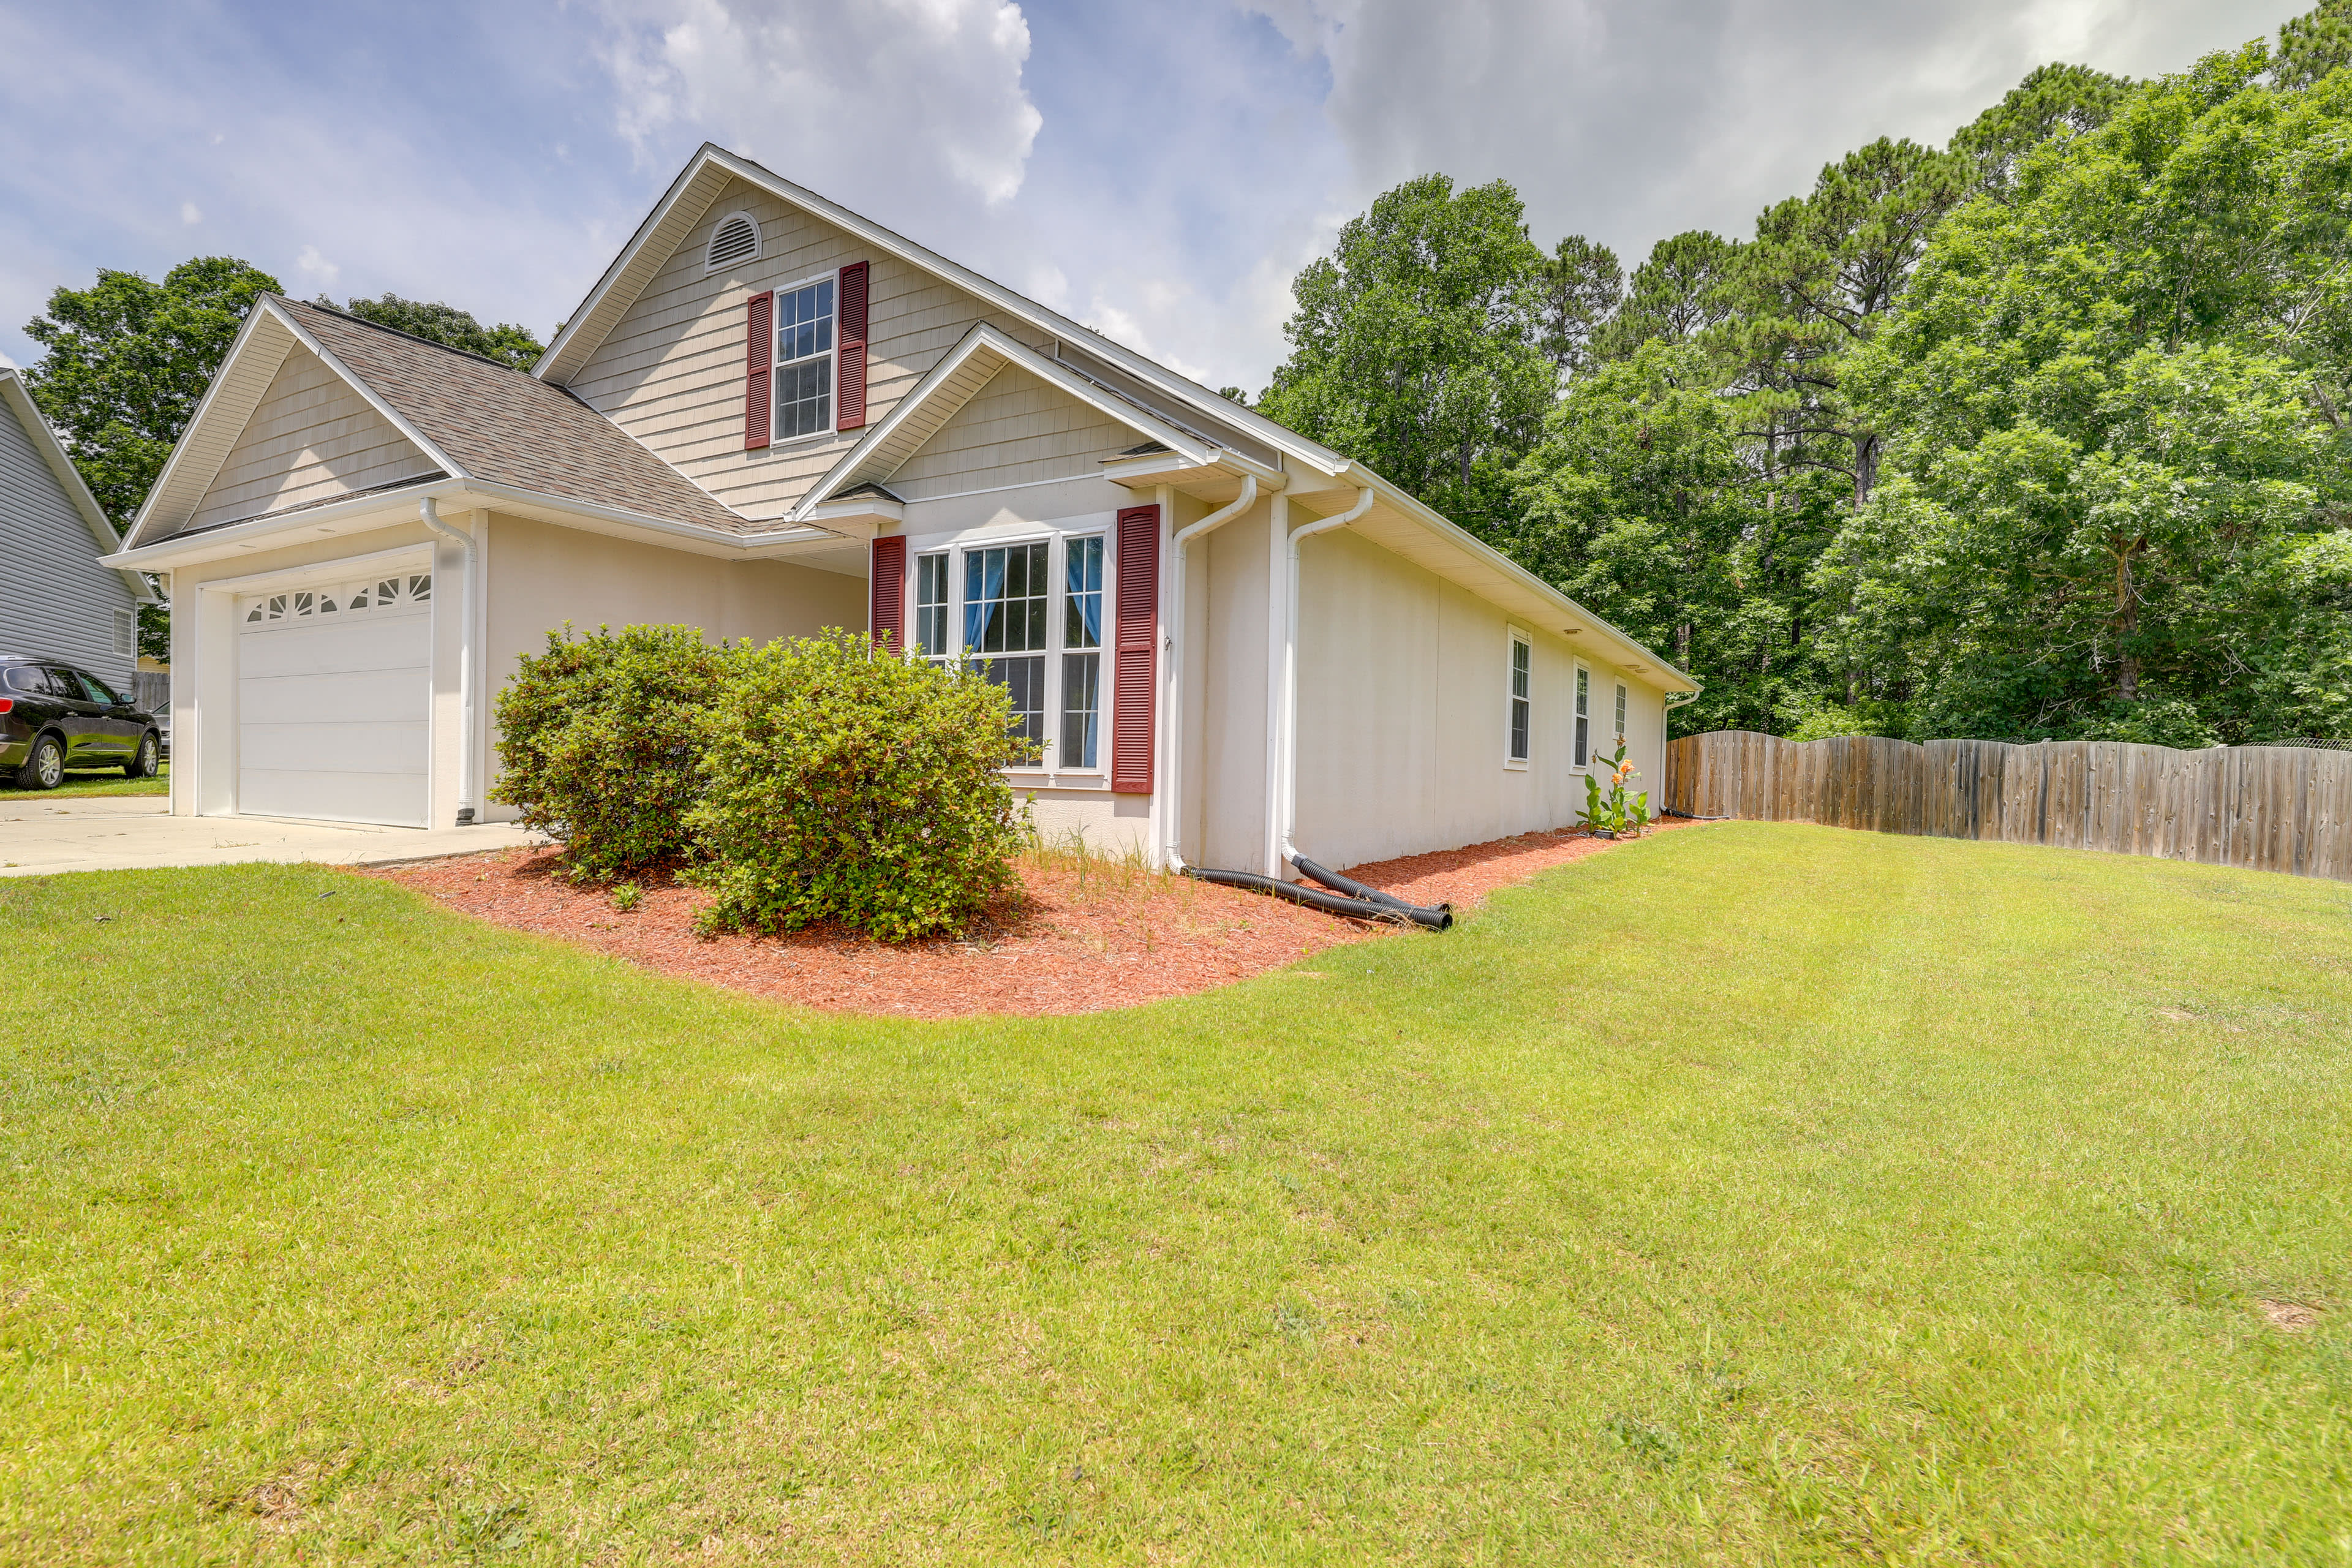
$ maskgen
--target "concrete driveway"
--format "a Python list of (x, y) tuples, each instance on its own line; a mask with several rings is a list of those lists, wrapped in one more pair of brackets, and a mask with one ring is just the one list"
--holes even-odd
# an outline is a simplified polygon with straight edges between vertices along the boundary
[(418, 829), (244, 816), (173, 817), (166, 797), (25, 797), (0, 803), (0, 878), (73, 871), (215, 865), (247, 861), (311, 862), (342, 865), (379, 864), (546, 844), (546, 836), (508, 826)]

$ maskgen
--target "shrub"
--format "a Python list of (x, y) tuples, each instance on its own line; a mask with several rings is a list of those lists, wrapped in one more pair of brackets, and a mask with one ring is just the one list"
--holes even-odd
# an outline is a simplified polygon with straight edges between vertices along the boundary
[(1028, 841), (1028, 823), (999, 770), (1026, 754), (1026, 742), (1012, 734), (1007, 694), (972, 670), (877, 655), (863, 635), (838, 631), (745, 651), (735, 664), (711, 724), (703, 766), (708, 788), (688, 821), (710, 858), (690, 875), (716, 896), (703, 917), (709, 928), (786, 930), (830, 920), (892, 942), (961, 929), (996, 895), (1016, 884), (1011, 861)]
[(666, 862), (686, 860), (694, 850), (684, 819), (703, 788), (698, 764), (706, 728), (726, 669), (741, 650), (707, 645), (697, 629), (685, 626), (633, 626), (575, 637), (568, 624), (550, 636), (543, 654), (523, 657), (518, 674), (496, 699), (502, 773), (489, 798), (520, 807), (522, 824), (562, 837), (568, 863), (575, 878), (602, 879)]

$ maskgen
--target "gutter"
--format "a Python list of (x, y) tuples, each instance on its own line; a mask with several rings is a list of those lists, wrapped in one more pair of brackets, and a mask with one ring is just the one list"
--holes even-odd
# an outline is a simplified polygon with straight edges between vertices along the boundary
[(474, 627), (479, 598), (478, 548), (473, 534), (457, 531), (440, 518), (436, 499), (429, 494), (419, 500), (419, 521), (436, 533), (461, 546), (465, 552), (463, 615), (460, 657), (461, 722), (457, 826), (470, 826), (476, 822), (476, 679), (478, 662)]
[(1373, 487), (1361, 487), (1355, 505), (1347, 511), (1304, 525), (1289, 533), (1286, 554), (1285, 621), (1278, 729), (1279, 743), (1272, 761), (1267, 819), (1276, 826), (1276, 873), (1284, 860), (1297, 862), (1298, 853), (1295, 846), (1296, 807), (1298, 606), (1301, 544), (1307, 537), (1353, 525), (1370, 511), (1376, 497)]
[(1168, 669), (1165, 693), (1167, 733), (1162, 865), (1169, 869), (1187, 870), (1180, 852), (1181, 774), (1180, 744), (1184, 722), (1181, 703), (1182, 647), (1177, 637), (1184, 631), (1185, 553), (1192, 540), (1224, 524), (1254, 506), (1260, 489), (1255, 474), (1244, 474), (1241, 492), (1234, 501), (1172, 534), (1170, 629), (1167, 635)]

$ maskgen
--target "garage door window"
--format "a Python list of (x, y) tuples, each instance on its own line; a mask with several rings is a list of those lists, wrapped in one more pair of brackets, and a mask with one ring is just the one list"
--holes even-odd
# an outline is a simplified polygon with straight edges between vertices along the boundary
[(431, 601), (432, 576), (428, 574), (417, 574), (328, 588), (272, 595), (254, 600), (244, 618), (250, 625), (344, 615)]

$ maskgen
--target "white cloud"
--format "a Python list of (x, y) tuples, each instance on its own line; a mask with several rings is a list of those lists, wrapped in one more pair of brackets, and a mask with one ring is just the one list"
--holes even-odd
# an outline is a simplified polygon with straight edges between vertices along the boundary
[(1439, 171), (1473, 184), (1507, 176), (1522, 191), (1538, 240), (1582, 231), (1619, 247), (1633, 263), (1659, 237), (1697, 226), (1744, 236), (1766, 204), (1809, 188), (1821, 165), (1883, 134), (1939, 144), (2037, 65), (2065, 58), (2137, 76), (2185, 68), (2201, 53), (2275, 29), (2304, 0), (1819, 0), (1799, 6), (1765, 0), (1664, 0), (1640, 5), (1588, 0), (1451, 0), (1442, 7), (1401, 0), (1249, 0), (1301, 52), (1328, 61), (1333, 84), (1324, 110), (1348, 152), (1354, 177), (1350, 206), (1411, 175)]
[(180, 216), (184, 225), (193, 226), (202, 222), (203, 213), (193, 202), (184, 201), (180, 206)]
[(315, 245), (304, 245), (297, 259), (297, 268), (310, 284), (323, 289), (331, 288), (341, 274), (341, 267), (322, 256)]
[(879, 0), (845, 6), (836, 0), (604, 0), (602, 9), (615, 31), (604, 54), (618, 91), (617, 127), (650, 162), (669, 163), (667, 132), (681, 128), (721, 142), (798, 181), (832, 192), (882, 188), (910, 210), (944, 198), (999, 205), (1017, 195), (1043, 119), (1022, 83), (1032, 40), (1021, 7), (1000, 0)]

